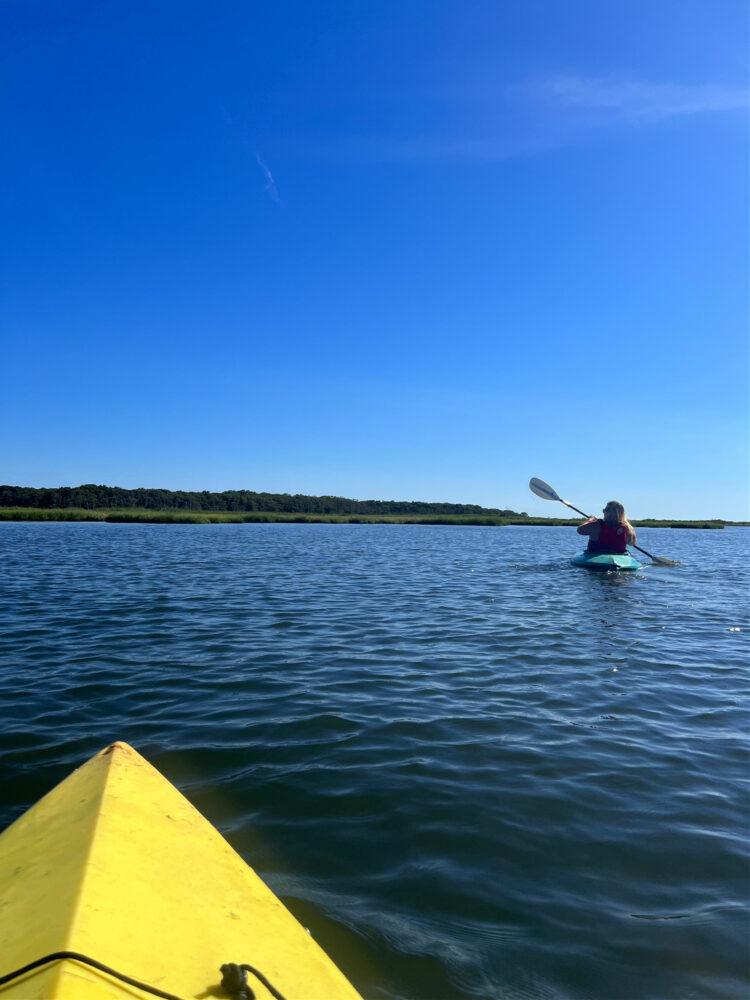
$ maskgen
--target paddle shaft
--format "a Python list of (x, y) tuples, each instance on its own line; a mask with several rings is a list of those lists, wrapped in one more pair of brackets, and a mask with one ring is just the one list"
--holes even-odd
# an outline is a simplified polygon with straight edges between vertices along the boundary
[(587, 518), (591, 517), (578, 509), (568, 502), (559, 498), (564, 504), (572, 509), (578, 513), (583, 517), (587, 519)]

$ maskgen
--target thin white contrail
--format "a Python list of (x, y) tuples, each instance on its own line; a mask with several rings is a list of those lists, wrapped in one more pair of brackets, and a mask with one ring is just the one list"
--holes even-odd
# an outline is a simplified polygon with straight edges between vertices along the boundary
[(257, 162), (265, 174), (266, 179), (266, 183), (265, 187), (268, 194), (274, 201), (279, 202), (279, 195), (274, 178), (269, 168), (263, 160), (258, 152), (256, 151), (255, 156)]

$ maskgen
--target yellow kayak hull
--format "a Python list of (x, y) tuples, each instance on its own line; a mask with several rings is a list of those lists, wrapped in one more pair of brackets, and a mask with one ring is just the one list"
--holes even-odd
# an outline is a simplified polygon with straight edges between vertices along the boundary
[[(355, 1000), (360, 996), (308, 933), (204, 817), (161, 774), (127, 744), (114, 743), (79, 768), (0, 835), (0, 977), (58, 950), (79, 952), (125, 975), (182, 998), (222, 997), (220, 966), (246, 963), (259, 970), (286, 1000)], [(66, 958), (34, 970), (0, 987), (0, 998), (48, 998), (76, 1000), (150, 996), (100, 970)], [(252, 974), (247, 978), (258, 1000), (273, 996)]]

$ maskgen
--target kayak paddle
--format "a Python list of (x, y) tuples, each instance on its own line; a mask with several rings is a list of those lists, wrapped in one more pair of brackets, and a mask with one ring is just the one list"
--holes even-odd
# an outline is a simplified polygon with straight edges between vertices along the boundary
[[(567, 501), (561, 498), (554, 489), (544, 482), (537, 478), (532, 478), (529, 483), (529, 487), (534, 494), (544, 499), (558, 501), (564, 504), (585, 518), (590, 517)], [(676, 566), (680, 563), (662, 557), (658, 557), (653, 555), (636, 544), (631, 546), (646, 555), (656, 564), (668, 566)]]

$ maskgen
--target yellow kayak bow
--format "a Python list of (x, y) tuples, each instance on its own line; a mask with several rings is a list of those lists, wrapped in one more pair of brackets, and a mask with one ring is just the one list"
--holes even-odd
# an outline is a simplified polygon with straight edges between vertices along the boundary
[[(357, 1000), (359, 995), (307, 932), (205, 818), (161, 774), (127, 744), (114, 743), (79, 768), (0, 835), (0, 998), (49, 998), (69, 1000), (162, 996), (216, 1000), (235, 995), (221, 987), (223, 965), (226, 985), (247, 975), (248, 997), (294, 1000)], [(35, 966), (8, 980), (8, 976), (30, 965)], [(50, 958), (62, 952), (79, 956)]]

